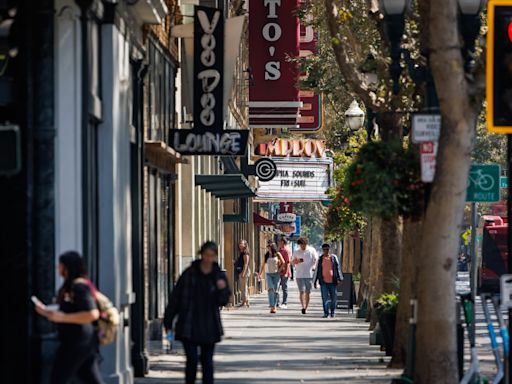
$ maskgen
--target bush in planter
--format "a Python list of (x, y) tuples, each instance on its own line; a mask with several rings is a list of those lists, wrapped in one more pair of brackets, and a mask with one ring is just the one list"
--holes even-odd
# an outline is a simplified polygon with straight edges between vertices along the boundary
[(375, 308), (377, 311), (379, 322), (383, 337), (385, 350), (387, 356), (392, 356), (395, 332), (396, 316), (398, 304), (398, 294), (394, 293), (384, 293), (377, 299)]
[(366, 143), (360, 150), (357, 157), (349, 167), (344, 182), (343, 190), (350, 203), (352, 209), (371, 216), (381, 217), (387, 219), (396, 215), (413, 216), (421, 211), (421, 203), (423, 199), (423, 186), (420, 175), (420, 167), (418, 155), (414, 151), (404, 148), (401, 142), (385, 142), (380, 141)]

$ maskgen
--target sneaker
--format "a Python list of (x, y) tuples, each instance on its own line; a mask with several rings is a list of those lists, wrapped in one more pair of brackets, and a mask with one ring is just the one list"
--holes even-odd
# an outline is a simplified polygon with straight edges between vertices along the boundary
[(335, 314), (331, 314), (330, 316), (331, 318), (335, 318)]
[(328, 316), (328, 314), (325, 314), (321, 317), (323, 318), (327, 318)]
[(301, 308), (303, 309), (301, 310), (302, 314), (306, 314), (306, 309), (305, 308)]
[(287, 309), (287, 304), (283, 303), (284, 304), (281, 304), (280, 308), (285, 309)]

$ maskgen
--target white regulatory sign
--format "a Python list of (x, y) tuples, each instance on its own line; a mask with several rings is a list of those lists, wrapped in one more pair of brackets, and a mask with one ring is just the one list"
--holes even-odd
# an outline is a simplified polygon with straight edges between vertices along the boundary
[(434, 142), (439, 140), (441, 125), (441, 116), (434, 114), (414, 114), (412, 121), (412, 141), (415, 143), (419, 143), (429, 141), (434, 141)]
[(502, 308), (508, 308), (508, 309), (512, 308), (512, 275), (508, 274), (504, 275), (502, 275), (500, 279), (501, 291), (501, 304)]

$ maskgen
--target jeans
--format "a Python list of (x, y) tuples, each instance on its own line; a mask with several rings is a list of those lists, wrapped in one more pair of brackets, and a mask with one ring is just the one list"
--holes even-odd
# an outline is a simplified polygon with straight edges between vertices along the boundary
[[(288, 276), (282, 276), (281, 274), (280, 278), (280, 282), (283, 294), (283, 297), (282, 304), (286, 305), (287, 304), (288, 292)], [(276, 303), (279, 304), (279, 293), (280, 292), (276, 291)]]
[(97, 350), (98, 347), (96, 342), (92, 343), (81, 343), (71, 344), (67, 342), (62, 342), (57, 351), (52, 372), (51, 379), (51, 384), (68, 384), (75, 377), (85, 383), (98, 384), (104, 383), (100, 373), (98, 360), (99, 356)]
[(320, 284), (322, 300), (323, 304), (324, 315), (328, 315), (330, 310), (330, 314), (333, 316), (336, 308), (337, 291), (336, 289), (338, 284), (334, 283), (329, 283), (327, 284)]
[(274, 307), (277, 305), (276, 298), (276, 294), (278, 286), (280, 279), (280, 274), (278, 273), (267, 273), (266, 276), (267, 280), (268, 292), (269, 303), (270, 307)]
[(201, 349), (200, 359), (202, 368), (203, 377), (202, 384), (214, 384), (214, 377), (213, 356), (215, 344), (198, 344), (188, 341), (183, 341), (183, 344), (186, 356), (186, 364), (185, 375), (186, 377), (185, 384), (195, 384), (196, 379), (198, 360), (198, 348)]

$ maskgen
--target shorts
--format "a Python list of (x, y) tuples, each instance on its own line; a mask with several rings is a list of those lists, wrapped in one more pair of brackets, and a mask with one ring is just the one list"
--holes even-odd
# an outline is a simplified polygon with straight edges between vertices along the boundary
[(298, 288), (300, 292), (303, 292), (310, 293), (312, 288), (312, 278), (296, 278)]

